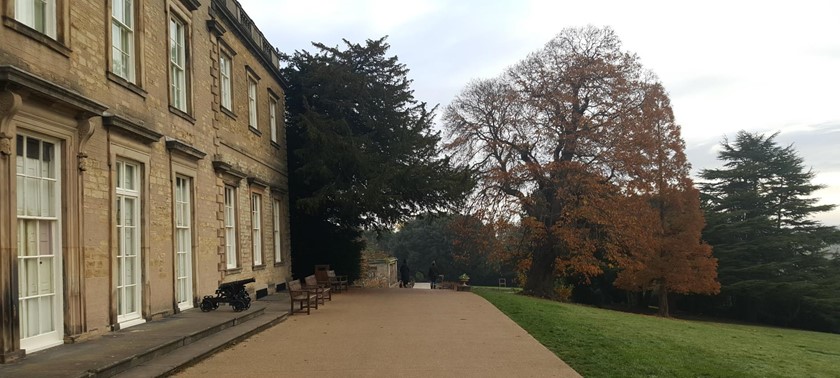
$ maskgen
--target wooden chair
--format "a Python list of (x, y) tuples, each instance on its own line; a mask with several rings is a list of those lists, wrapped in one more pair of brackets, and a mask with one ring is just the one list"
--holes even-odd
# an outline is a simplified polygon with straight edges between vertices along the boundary
[[(305, 309), (307, 314), (310, 314), (310, 310), (313, 304), (316, 309), (318, 308), (317, 294), (309, 290), (302, 288), (299, 280), (294, 280), (290, 281), (286, 280), (286, 287), (291, 299), (291, 304), (290, 313), (292, 314), (301, 312)], [(299, 309), (295, 311), (295, 303), (299, 303)]]
[(315, 274), (318, 284), (329, 287), (334, 291), (338, 293), (349, 288), (348, 283), (347, 276), (337, 276), (333, 270), (316, 270)]
[(329, 287), (336, 292), (340, 292), (340, 288), (335, 288), (330, 281), (327, 270), (317, 269), (315, 271), (315, 277), (318, 284), (322, 286)]
[(342, 290), (348, 290), (349, 288), (348, 275), (336, 275), (335, 270), (329, 270), (327, 274), (328, 275), (328, 279), (332, 287), (336, 287), (339, 292)]
[(316, 278), (313, 274), (309, 276), (305, 277), (304, 282), (303, 288), (314, 292), (317, 296), (317, 301), (324, 305), (326, 299), (331, 301), (331, 291), (329, 285), (323, 285), (318, 283)]

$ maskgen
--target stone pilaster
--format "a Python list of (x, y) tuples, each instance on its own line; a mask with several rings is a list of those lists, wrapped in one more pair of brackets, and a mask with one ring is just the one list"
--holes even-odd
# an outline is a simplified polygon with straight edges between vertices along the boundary
[(16, 209), (16, 193), (15, 160), (14, 149), (16, 130), (13, 118), (21, 106), (22, 100), (20, 95), (7, 90), (0, 92), (0, 363), (8, 363), (24, 357), (24, 351), (20, 350), (19, 339), (18, 282), (16, 266), (17, 262)]

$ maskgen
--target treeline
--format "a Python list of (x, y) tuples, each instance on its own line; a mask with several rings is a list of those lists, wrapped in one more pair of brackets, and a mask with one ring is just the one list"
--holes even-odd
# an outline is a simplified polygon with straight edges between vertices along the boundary
[[(687, 314), (721, 317), (741, 321), (840, 333), (840, 258), (830, 252), (829, 246), (840, 243), (840, 231), (835, 227), (824, 226), (813, 218), (816, 214), (834, 209), (835, 205), (818, 205), (814, 192), (824, 187), (811, 183), (815, 173), (806, 169), (803, 160), (792, 146), (780, 146), (775, 140), (776, 135), (765, 135), (740, 131), (733, 141), (723, 140), (718, 156), (723, 168), (701, 170), (701, 185), (702, 205), (707, 223), (702, 238), (713, 247), (713, 254), (718, 260), (718, 278), (721, 284), (721, 294), (711, 296), (675, 295), (675, 308)], [(590, 284), (576, 287), (575, 298), (579, 302), (600, 305), (649, 305), (656, 293), (644, 293), (632, 297), (612, 285), (611, 274), (607, 274)]]
[[(702, 207), (707, 220), (702, 237), (713, 247), (721, 289), (718, 295), (690, 295), (672, 294), (672, 310), (684, 315), (697, 315), (830, 332), (840, 332), (840, 257), (832, 254), (827, 247), (840, 243), (840, 231), (813, 220), (813, 215), (835, 208), (830, 205), (818, 205), (813, 193), (823, 187), (811, 183), (814, 173), (806, 169), (803, 161), (792, 146), (779, 146), (775, 141), (775, 134), (769, 136), (741, 131), (732, 142), (724, 139), (719, 157), (723, 167), (703, 170), (701, 176)], [(424, 216), (408, 222), (396, 232), (368, 235), (373, 245), (392, 254), (413, 267), (426, 268), (434, 259), (448, 277), (467, 272), (476, 284), (495, 285), (500, 277), (523, 285), (526, 254), (521, 231), (513, 224), (504, 229), (465, 215)], [(657, 290), (626, 291), (618, 288), (615, 281), (621, 269), (603, 260), (604, 273), (587, 281), (571, 281), (558, 275), (556, 289), (570, 288), (566, 300), (599, 306), (643, 310), (659, 304)]]
[[(724, 168), (704, 170), (699, 190), (690, 176), (680, 126), (676, 124), (666, 89), (609, 28), (565, 29), (547, 44), (495, 78), (470, 82), (442, 114), (443, 135), (434, 128), (435, 109), (414, 98), (407, 67), (389, 54), (385, 38), (333, 47), (315, 43), (315, 52), (299, 51), (285, 58), (289, 184), (293, 273), (298, 277), (311, 274), (314, 264), (325, 264), (357, 278), (365, 240), (405, 261), (423, 275), (434, 260), (448, 279), (467, 273), (474, 284), (495, 284), (500, 276), (518, 283), (531, 295), (608, 306), (654, 306), (666, 317), (673, 298), (677, 310), (787, 326), (840, 332), (840, 271), (837, 260), (822, 252), (838, 239), (838, 230), (810, 220), (813, 215), (832, 207), (817, 205), (811, 194), (819, 188), (792, 147), (779, 147), (772, 136), (739, 133), (734, 142), (724, 141), (720, 157)], [(363, 230), (378, 230), (382, 237), (364, 237)]]

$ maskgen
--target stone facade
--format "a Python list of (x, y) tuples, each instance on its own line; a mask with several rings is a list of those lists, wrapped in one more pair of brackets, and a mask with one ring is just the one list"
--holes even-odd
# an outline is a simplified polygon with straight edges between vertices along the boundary
[(33, 0), (2, 0), (0, 35), (0, 362), (11, 362), (33, 351), (80, 340), (147, 321), (152, 321), (198, 305), (203, 295), (212, 295), (218, 284), (253, 277), (257, 282), (247, 285), (252, 297), (270, 294), (291, 275), (284, 112), (284, 83), (279, 73), (279, 56), (235, 0), (47, 0), (41, 8)]

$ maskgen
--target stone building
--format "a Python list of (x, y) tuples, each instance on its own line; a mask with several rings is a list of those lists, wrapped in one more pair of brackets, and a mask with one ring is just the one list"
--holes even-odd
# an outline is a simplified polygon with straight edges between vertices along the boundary
[(190, 309), (222, 283), (253, 277), (257, 282), (247, 285), (253, 298), (272, 293), (290, 274), (286, 149), (284, 126), (284, 83), (279, 73), (279, 56), (235, 0), (0, 0), (3, 24), (0, 28), (0, 335), (0, 362), (10, 362), (34, 351), (81, 340)]

